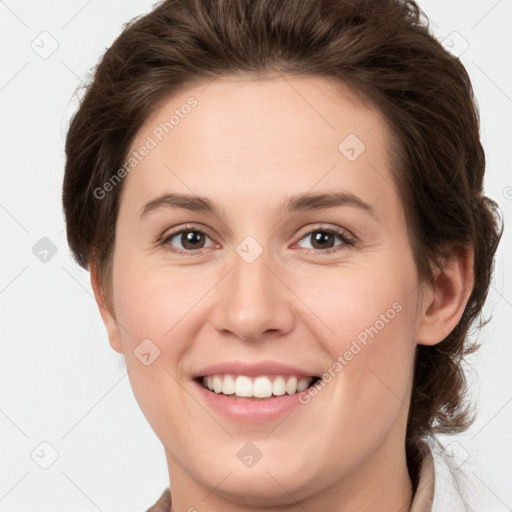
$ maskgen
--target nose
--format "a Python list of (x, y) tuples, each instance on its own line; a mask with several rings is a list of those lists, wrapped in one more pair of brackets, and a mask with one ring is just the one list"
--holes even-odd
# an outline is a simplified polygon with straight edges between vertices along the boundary
[(239, 256), (235, 255), (233, 268), (216, 288), (215, 305), (212, 315), (215, 329), (225, 335), (228, 332), (245, 341), (255, 341), (282, 335), (291, 331), (294, 323), (293, 294), (287, 282), (276, 271), (264, 252), (254, 261), (249, 263)]

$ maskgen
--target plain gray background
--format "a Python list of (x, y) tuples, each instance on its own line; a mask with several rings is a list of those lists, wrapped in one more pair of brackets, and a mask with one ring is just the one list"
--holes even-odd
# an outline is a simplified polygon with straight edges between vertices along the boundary
[[(120, 355), (111, 350), (91, 292), (88, 275), (71, 260), (65, 237), (60, 198), (64, 164), (64, 139), (69, 119), (77, 105), (76, 89), (129, 19), (151, 10), (153, 2), (141, 0), (65, 0), (40, 1), (0, 0), (0, 34), (2, 49), (0, 60), (1, 150), (0, 226), (2, 235), (0, 274), (0, 511), (141, 511), (154, 502), (169, 481), (163, 451), (133, 397)], [(471, 77), (481, 111), (482, 135), (488, 162), (486, 193), (500, 203), (507, 227), (497, 257), (496, 272), (485, 312), (494, 318), (477, 337), (485, 345), (470, 361), (474, 369), (469, 376), (473, 398), (479, 405), (478, 419), (470, 431), (447, 441), (455, 441), (454, 448), (468, 457), (462, 466), (471, 476), (487, 512), (512, 510), (512, 487), (510, 483), (512, 396), (510, 373), (512, 346), (508, 321), (512, 315), (512, 282), (509, 265), (512, 237), (506, 220), (512, 216), (512, 175), (510, 167), (512, 100), (512, 30), (512, 0), (449, 0), (419, 0), (430, 19), (436, 36), (460, 56)]]

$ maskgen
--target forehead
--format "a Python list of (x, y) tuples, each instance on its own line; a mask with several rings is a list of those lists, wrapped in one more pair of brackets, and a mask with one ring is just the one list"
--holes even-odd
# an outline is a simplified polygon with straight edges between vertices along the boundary
[(145, 145), (150, 148), (128, 174), (127, 193), (140, 202), (170, 189), (203, 195), (212, 192), (221, 200), (235, 201), (234, 190), (242, 202), (256, 195), (267, 199), (279, 193), (299, 193), (307, 189), (330, 190), (342, 188), (347, 189), (383, 206), (396, 199), (391, 171), (389, 148), (389, 131), (382, 114), (343, 85), (330, 79), (319, 77), (294, 78), (285, 76), (255, 79), (237, 76), (220, 78), (188, 87), (165, 99), (146, 120), (133, 143), (130, 152), (141, 152)]

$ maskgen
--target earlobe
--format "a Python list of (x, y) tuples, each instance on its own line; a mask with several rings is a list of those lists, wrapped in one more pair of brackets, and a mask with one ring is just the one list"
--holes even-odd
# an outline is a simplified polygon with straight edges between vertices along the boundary
[(445, 259), (442, 268), (435, 271), (435, 278), (433, 287), (425, 284), (429, 288), (424, 294), (424, 301), (422, 305), (417, 336), (417, 344), (428, 345), (434, 345), (444, 340), (457, 325), (464, 312), (465, 308), (473, 289), (474, 283), (474, 273), (473, 269), (474, 255), (473, 246), (458, 246), (452, 248), (449, 257)]
[(105, 293), (104, 288), (99, 277), (98, 269), (95, 264), (90, 264), (90, 270), (91, 284), (94, 294), (103, 322), (105, 326), (111, 347), (116, 351), (120, 353), (123, 353), (119, 329), (113, 313), (105, 297)]

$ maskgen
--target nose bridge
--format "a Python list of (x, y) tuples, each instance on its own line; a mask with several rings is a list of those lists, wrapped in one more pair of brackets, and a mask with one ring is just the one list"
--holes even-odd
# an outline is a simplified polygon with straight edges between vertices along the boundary
[(243, 243), (237, 248), (237, 253), (233, 259), (233, 268), (226, 277), (224, 285), (218, 296), (216, 307), (216, 327), (220, 330), (229, 330), (242, 339), (256, 339), (268, 331), (279, 332), (284, 332), (291, 329), (293, 321), (290, 299), (291, 293), (277, 277), (271, 269), (273, 265), (270, 256), (264, 251), (254, 259), (254, 251), (250, 257), (246, 256), (255, 250), (248, 241), (248, 246)]

